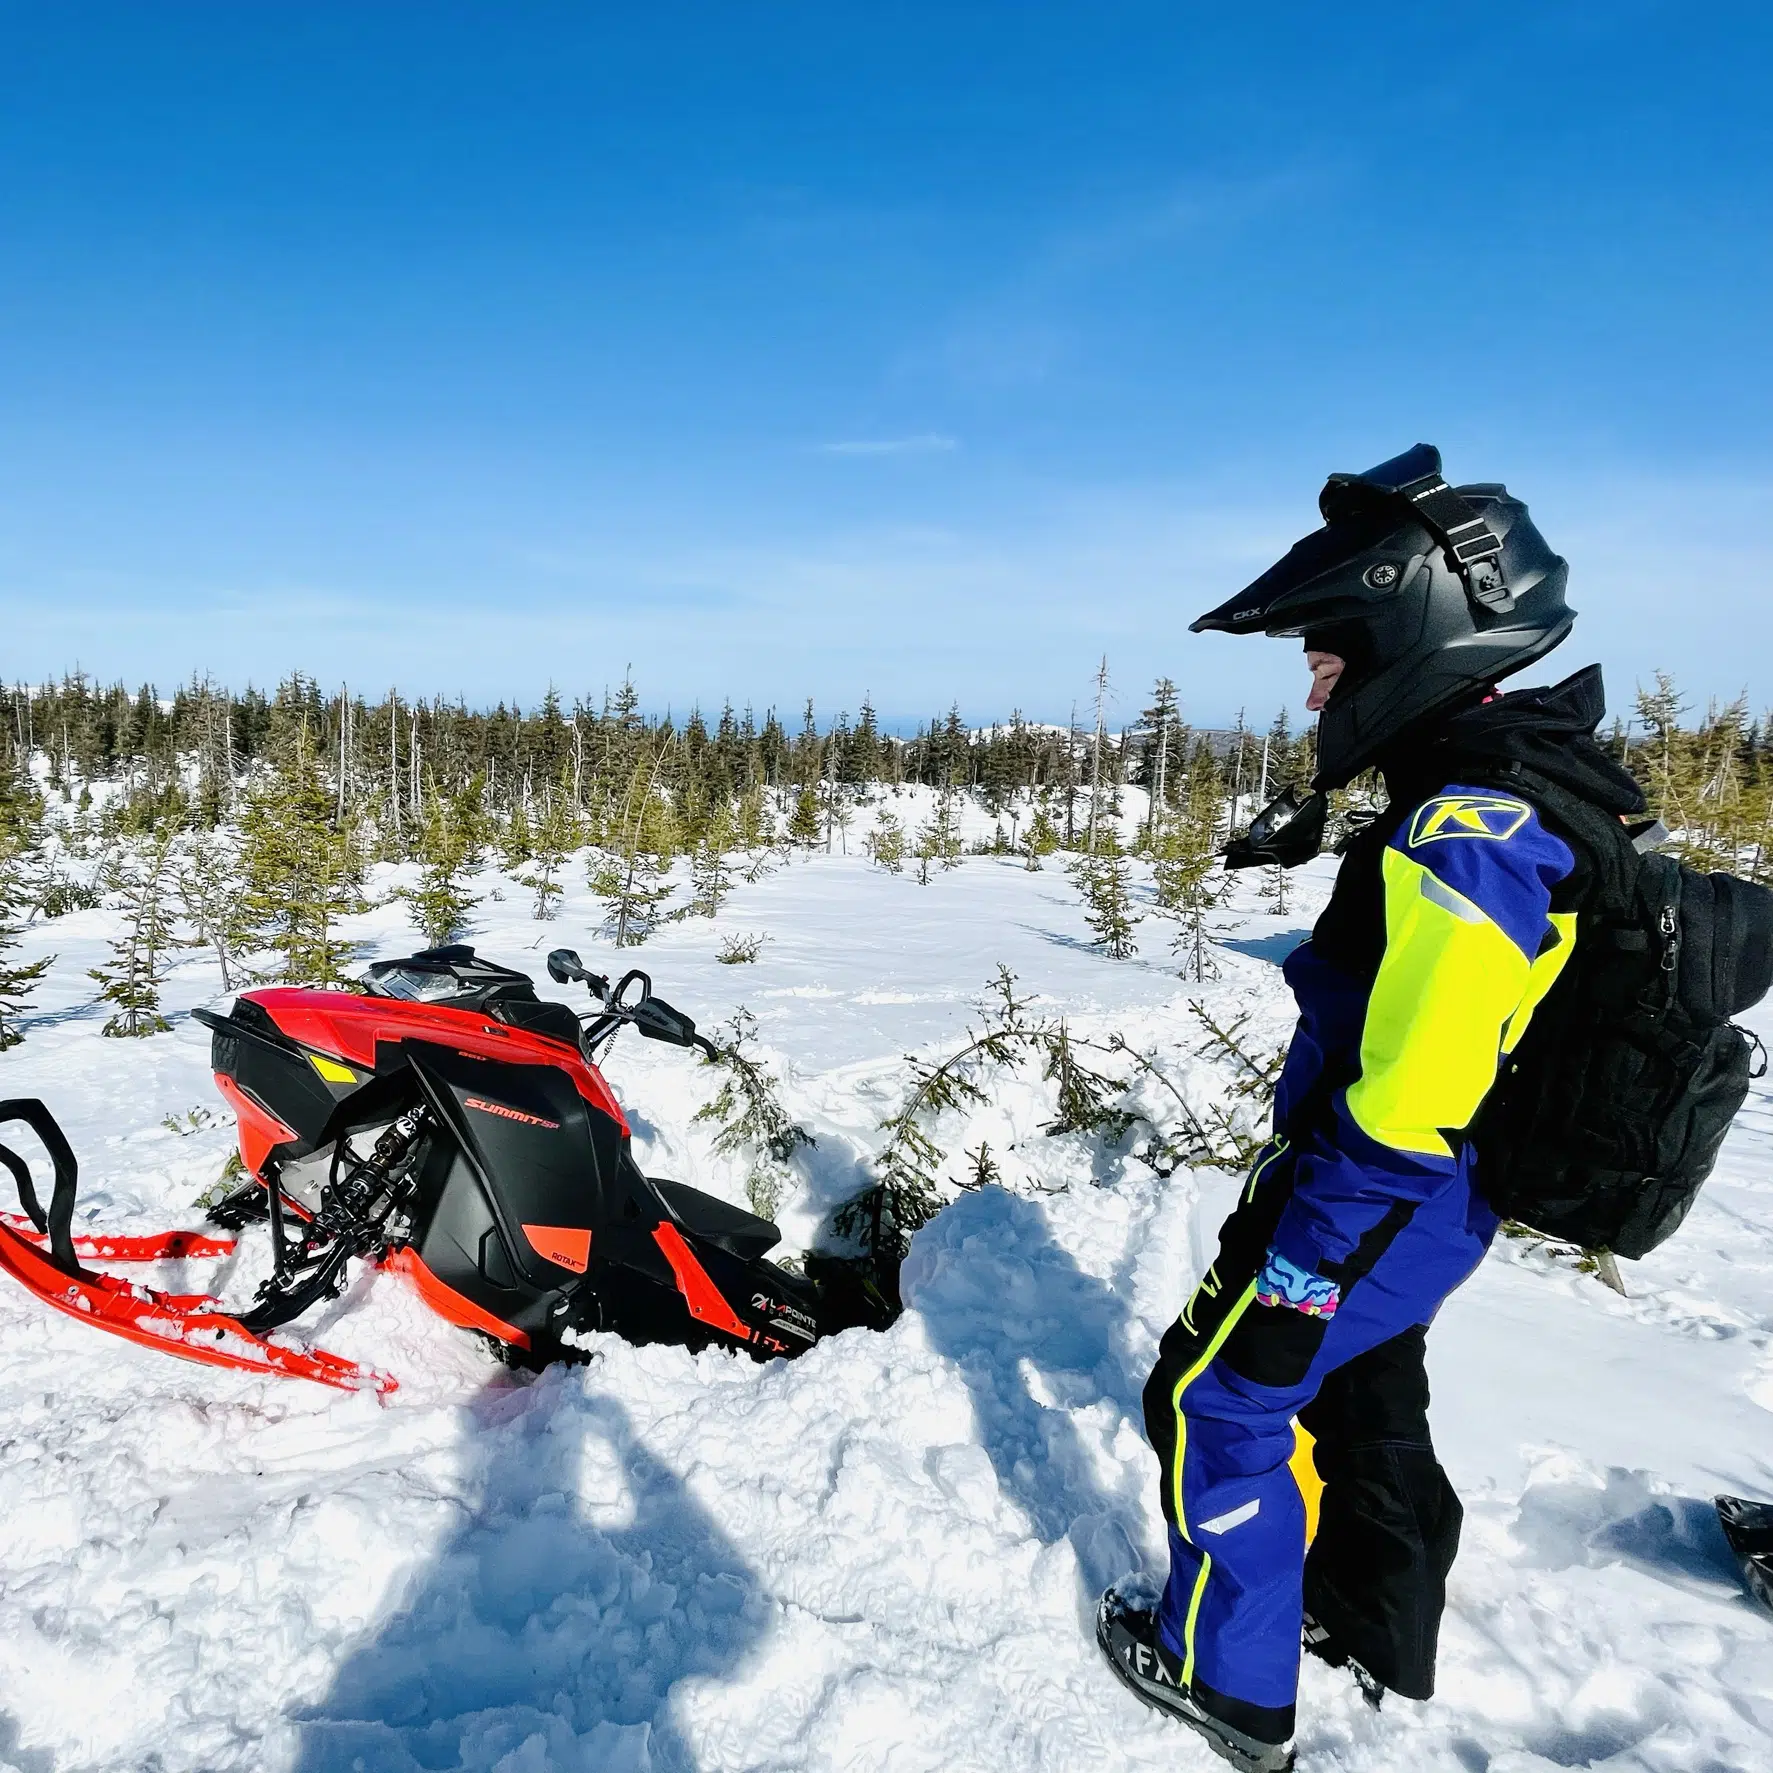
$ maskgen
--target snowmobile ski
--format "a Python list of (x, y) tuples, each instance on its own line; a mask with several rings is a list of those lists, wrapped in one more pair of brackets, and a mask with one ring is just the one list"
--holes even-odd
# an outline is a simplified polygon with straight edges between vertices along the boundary
[(1753, 1597), (1769, 1610), (1773, 1610), (1773, 1505), (1730, 1496), (1717, 1496), (1715, 1506), (1725, 1537), (1740, 1566), (1746, 1584)]
[(0, 1126), (21, 1121), (36, 1133), (50, 1157), (56, 1180), (49, 1208), (42, 1209), (23, 1158), (0, 1144), (0, 1160), (15, 1178), (24, 1215), (0, 1215), (0, 1267), (51, 1308), (133, 1342), (208, 1364), (306, 1378), (341, 1389), (373, 1389), (385, 1394), (396, 1388), (393, 1379), (319, 1350), (302, 1350), (267, 1342), (207, 1295), (165, 1293), (83, 1267), (80, 1260), (149, 1261), (227, 1254), (234, 1242), (180, 1230), (149, 1236), (72, 1236), (71, 1222), (78, 1177), (77, 1161), (61, 1129), (43, 1102), (33, 1099), (0, 1100)]

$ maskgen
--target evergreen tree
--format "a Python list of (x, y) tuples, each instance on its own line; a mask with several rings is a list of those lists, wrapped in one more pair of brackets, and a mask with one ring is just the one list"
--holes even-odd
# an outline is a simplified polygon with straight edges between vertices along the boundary
[(428, 945), (445, 945), (461, 932), (480, 897), (470, 892), (470, 882), (479, 869), (486, 830), (482, 805), (483, 779), (478, 774), (447, 794), (433, 781), (416, 848), (421, 867), (418, 886), (401, 890)]
[(1133, 779), (1148, 790), (1150, 798), (1145, 842), (1153, 846), (1185, 772), (1188, 732), (1181, 720), (1177, 687), (1169, 677), (1161, 677), (1153, 687), (1151, 704), (1142, 712)]
[(535, 852), (535, 837), (526, 800), (520, 796), (514, 804), (502, 835), (501, 848), (507, 869), (514, 873), (531, 860)]
[(174, 908), (176, 865), (176, 831), (165, 827), (135, 849), (115, 857), (106, 872), (106, 883), (124, 920), (122, 933), (109, 941), (112, 957), (108, 965), (89, 969), (89, 976), (100, 984), (99, 1000), (112, 1006), (112, 1013), (101, 1032), (112, 1037), (140, 1037), (170, 1030), (160, 1010), (160, 994), (168, 969), (171, 949), (192, 945), (177, 936)]
[(32, 861), (41, 853), (42, 801), (23, 770), (22, 762), (9, 744), (0, 756), (0, 1052), (20, 1043), (24, 1036), (19, 1025), (31, 993), (50, 968), (54, 955), (29, 963), (17, 963), (9, 959), (17, 947), (32, 904), (30, 878)]
[(1205, 915), (1220, 903), (1230, 884), (1220, 865), (1219, 830), (1224, 809), (1222, 780), (1209, 743), (1203, 738), (1196, 741), (1187, 772), (1185, 793), (1176, 819), (1164, 830), (1154, 861), (1153, 876), (1158, 907), (1181, 920), (1182, 928), (1172, 949), (1186, 955), (1186, 972), (1198, 982), (1208, 976)]
[(604, 929), (618, 949), (642, 945), (655, 930), (672, 891), (669, 860), (636, 847), (625, 852), (603, 856), (591, 877), (591, 889), (603, 901), (606, 913)]
[(1043, 858), (1051, 854), (1059, 847), (1060, 835), (1057, 826), (1050, 815), (1044, 794), (1037, 803), (1034, 815), (1022, 840), (1026, 871), (1039, 871), (1043, 865)]
[(820, 834), (820, 821), (817, 794), (812, 783), (805, 783), (798, 790), (788, 829), (789, 840), (796, 845), (810, 849), (818, 841)]
[(1278, 866), (1268, 866), (1261, 871), (1261, 883), (1258, 889), (1258, 896), (1268, 905), (1272, 915), (1285, 916), (1290, 908), (1288, 870)]
[(1123, 960), (1137, 952), (1132, 933), (1142, 917), (1133, 907), (1131, 867), (1112, 823), (1105, 820), (1098, 829), (1096, 849), (1077, 857), (1069, 869), (1086, 903), (1086, 921), (1107, 956)]
[(692, 896), (688, 910), (691, 915), (714, 918), (732, 888), (734, 871), (729, 859), (737, 840), (737, 829), (730, 809), (724, 800), (717, 804), (692, 858), (691, 871)]
[(535, 822), (529, 841), (529, 870), (515, 874), (516, 881), (534, 892), (533, 917), (543, 922), (555, 918), (564, 890), (558, 876), (568, 856), (578, 847), (580, 832), (567, 787), (563, 782), (545, 801), (541, 817)]
[(747, 851), (767, 848), (775, 842), (775, 832), (769, 814), (764, 785), (759, 781), (750, 786), (740, 798), (735, 816), (739, 847)]
[(954, 794), (945, 787), (940, 793), (930, 820), (919, 830), (914, 854), (919, 864), (918, 880), (920, 885), (928, 885), (931, 862), (939, 862), (944, 871), (958, 866), (963, 848), (960, 836)]
[(641, 945), (654, 931), (672, 890), (669, 875), (678, 835), (669, 808), (657, 790), (667, 751), (663, 746), (655, 758), (637, 760), (622, 803), (613, 846), (595, 863), (591, 878), (592, 890), (603, 900), (606, 910), (605, 928), (618, 948)]
[(902, 822), (891, 811), (883, 809), (878, 815), (873, 829), (863, 841), (874, 864), (893, 875), (902, 871), (905, 849), (905, 834)]
[(341, 983), (353, 949), (336, 934), (338, 919), (362, 910), (362, 863), (351, 832), (333, 823), (333, 800), (309, 746), (297, 736), (281, 765), (265, 771), (249, 795), (242, 821), (241, 871), (244, 883), (240, 906), (243, 947), (275, 956), (274, 979), (291, 984), (324, 985)]
[(175, 871), (174, 888), (182, 913), (194, 929), (199, 943), (208, 945), (216, 959), (224, 992), (235, 989), (239, 944), (243, 938), (243, 887), (237, 847), (223, 831), (210, 829), (186, 840)]
[(871, 783), (879, 778), (882, 762), (882, 749), (876, 714), (869, 698), (864, 696), (857, 723), (846, 751), (844, 765), (844, 781), (857, 785)]

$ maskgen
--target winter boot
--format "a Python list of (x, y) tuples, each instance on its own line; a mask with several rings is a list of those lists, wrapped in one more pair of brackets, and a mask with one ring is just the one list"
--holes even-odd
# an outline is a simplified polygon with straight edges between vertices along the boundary
[(1376, 1711), (1381, 1708), (1387, 1689), (1369, 1670), (1338, 1646), (1328, 1630), (1310, 1614), (1305, 1613), (1302, 1624), (1302, 1648), (1332, 1668), (1346, 1668), (1354, 1677), (1365, 1701)]
[(1138, 1606), (1111, 1587), (1103, 1597), (1098, 1610), (1097, 1641), (1110, 1666), (1128, 1690), (1150, 1707), (1178, 1720), (1198, 1733), (1218, 1755), (1245, 1773), (1288, 1773), (1295, 1765), (1292, 1744), (1264, 1742), (1239, 1731), (1204, 1711), (1181, 1682), (1181, 1665), (1159, 1640), (1156, 1612)]
[(1773, 1610), (1773, 1506), (1736, 1497), (1720, 1496), (1715, 1499), (1716, 1509), (1728, 1544), (1738, 1560), (1750, 1592), (1764, 1605)]

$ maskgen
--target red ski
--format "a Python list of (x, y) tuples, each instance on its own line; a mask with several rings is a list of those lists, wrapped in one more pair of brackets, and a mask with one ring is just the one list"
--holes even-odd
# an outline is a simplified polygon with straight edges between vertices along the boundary
[(0, 1267), (46, 1304), (70, 1316), (131, 1341), (208, 1364), (306, 1378), (344, 1390), (373, 1389), (384, 1396), (396, 1389), (395, 1379), (319, 1350), (305, 1351), (266, 1341), (207, 1295), (164, 1293), (82, 1267), (80, 1258), (133, 1262), (225, 1255), (235, 1241), (181, 1230), (146, 1236), (73, 1237), (70, 1225), (77, 1181), (77, 1162), (61, 1130), (41, 1100), (16, 1099), (0, 1103), (0, 1124), (21, 1120), (36, 1132), (50, 1156), (57, 1181), (48, 1212), (40, 1206), (25, 1162), (1, 1145), (0, 1158), (17, 1183), (24, 1215), (0, 1214)]

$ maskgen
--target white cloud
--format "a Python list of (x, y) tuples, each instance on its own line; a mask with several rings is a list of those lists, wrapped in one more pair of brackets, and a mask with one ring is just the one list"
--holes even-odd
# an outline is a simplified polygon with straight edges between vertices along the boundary
[(821, 453), (844, 456), (873, 457), (947, 453), (959, 449), (958, 441), (953, 437), (936, 433), (925, 433), (901, 438), (844, 440), (820, 445)]

